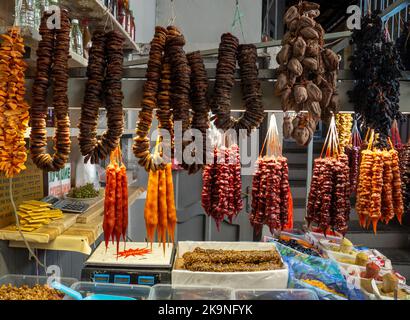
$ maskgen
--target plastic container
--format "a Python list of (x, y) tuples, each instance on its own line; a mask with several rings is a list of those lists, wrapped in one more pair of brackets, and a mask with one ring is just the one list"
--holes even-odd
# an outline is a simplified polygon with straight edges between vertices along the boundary
[(310, 290), (300, 289), (287, 289), (283, 290), (234, 290), (234, 299), (237, 300), (319, 300), (317, 295), (314, 291)]
[(229, 288), (216, 287), (194, 286), (175, 286), (163, 284), (157, 284), (152, 287), (150, 295), (149, 300), (233, 300), (233, 289)]
[[(151, 287), (147, 286), (139, 285), (110, 284), (105, 283), (83, 282), (77, 282), (71, 285), (71, 287), (74, 290), (78, 291), (84, 298), (92, 294), (102, 294), (120, 296), (125, 296), (137, 299), (138, 300), (147, 300), (150, 294)], [(74, 300), (70, 297), (65, 297), (65, 300)]]
[(172, 272), (172, 284), (175, 286), (195, 286), (218, 287), (240, 289), (287, 289), (289, 272), (288, 268), (281, 257), (282, 266), (278, 269), (261, 271), (235, 272), (214, 272), (192, 271), (180, 268), (178, 263), (183, 255), (187, 252), (192, 252), (197, 247), (205, 249), (242, 250), (276, 250), (276, 243), (250, 242), (196, 241), (179, 241), (177, 248), (174, 265)]
[(71, 50), (78, 54), (78, 55), (82, 56), (84, 55), (83, 40), (83, 36), (81, 30), (80, 31), (79, 20), (77, 19), (73, 19), (71, 23), (72, 23), (71, 31), (70, 36), (70, 40)]
[[(2, 285), (6, 285), (10, 284), (17, 287), (22, 287), (20, 286), (26, 285), (30, 287), (32, 287), (37, 284), (42, 285), (43, 285), (47, 284), (47, 280), (51, 277), (45, 276), (24, 275), (16, 274), (9, 274), (0, 278), (0, 286)], [(66, 278), (62, 277), (58, 279), (61, 283), (67, 286), (73, 285), (76, 281), (77, 283), (78, 279), (72, 278)]]
[(340, 244), (344, 237), (337, 235), (338, 236), (328, 235), (325, 237), (323, 233), (313, 232), (314, 231), (310, 231), (305, 234), (305, 238), (314, 245), (317, 246), (319, 246), (319, 241), (323, 239), (331, 240), (332, 241), (336, 244)]
[[(0, 278), (0, 287), (3, 285), (11, 285), (18, 288), (24, 286), (33, 287), (36, 285), (46, 285), (49, 278), (51, 277), (45, 276), (20, 275), (18, 274), (9, 274)], [(66, 278), (62, 277), (58, 279), (63, 285), (70, 286), (79, 280), (72, 278)]]

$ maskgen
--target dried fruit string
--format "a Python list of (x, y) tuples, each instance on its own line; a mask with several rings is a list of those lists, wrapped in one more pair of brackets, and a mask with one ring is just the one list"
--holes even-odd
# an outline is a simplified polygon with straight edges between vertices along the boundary
[(18, 28), (13, 26), (6, 34), (0, 35), (3, 41), (0, 46), (0, 81), (2, 85), (0, 92), (0, 173), (4, 173), (6, 177), (13, 177), (26, 169), (25, 163), (27, 159), (27, 153), (25, 145), (25, 133), (28, 127), (29, 117), (29, 106), (25, 100), (25, 77), (24, 73), (27, 67), (23, 59), (24, 52), (25, 52), (23, 39)]
[[(68, 105), (67, 88), (69, 76), (68, 73), (68, 63), (70, 40), (70, 23), (67, 10), (61, 10), (61, 29), (48, 29), (47, 22), (52, 14), (45, 12), (42, 18), (39, 31), (42, 39), (39, 43), (37, 53), (37, 66), (33, 89), (33, 102), (30, 111), (30, 123), (32, 128), (30, 135), (30, 156), (38, 168), (49, 171), (57, 171), (63, 168), (68, 160), (71, 146), (70, 135), (70, 125)], [(50, 74), (54, 82), (53, 99), (53, 105), (55, 114), (56, 130), (54, 139), (55, 143), (54, 148), (55, 152), (52, 156), (46, 152), (47, 142), (47, 138), (46, 121), (48, 108), (47, 101), (47, 92), (51, 82)]]
[[(122, 103), (123, 97), (121, 80), (123, 71), (123, 46), (125, 39), (121, 33), (117, 31), (111, 31), (107, 33), (103, 31), (97, 30), (93, 35), (88, 67), (87, 68), (87, 80), (83, 104), (81, 107), (81, 116), (79, 126), (80, 133), (78, 139), (81, 152), (85, 157), (84, 162), (97, 163), (99, 159), (104, 159), (119, 145), (121, 137), (123, 133), (124, 119)], [(99, 109), (105, 104), (107, 119), (107, 131), (103, 133), (102, 138), (97, 138), (97, 130)]]

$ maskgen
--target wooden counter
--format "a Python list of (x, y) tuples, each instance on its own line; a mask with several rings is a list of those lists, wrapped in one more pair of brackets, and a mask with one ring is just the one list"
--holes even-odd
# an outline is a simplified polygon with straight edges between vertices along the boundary
[[(75, 223), (60, 235), (58, 236), (52, 241), (48, 243), (30, 243), (31, 248), (51, 250), (74, 251), (89, 255), (92, 250), (91, 245), (100, 237), (103, 232), (102, 226), (103, 222), (104, 205), (104, 201), (102, 200), (91, 208), (88, 212), (78, 217), (76, 223)], [(128, 202), (130, 206), (144, 193), (145, 189), (141, 187), (129, 187), (129, 198)], [(10, 247), (24, 248), (25, 246), (24, 241), (19, 241), (11, 240), (9, 243)]]

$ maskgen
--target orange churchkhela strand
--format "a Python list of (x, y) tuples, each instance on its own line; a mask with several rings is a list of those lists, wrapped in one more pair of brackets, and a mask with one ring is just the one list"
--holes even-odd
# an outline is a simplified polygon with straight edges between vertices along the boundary
[(174, 196), (174, 190), (172, 176), (172, 166), (170, 163), (165, 165), (165, 169), (160, 169), (155, 171), (151, 170), (149, 174), (147, 192), (147, 196), (144, 213), (147, 233), (147, 240), (152, 243), (154, 241), (155, 231), (157, 231), (158, 242), (162, 242), (165, 252), (165, 243), (169, 238), (172, 243), (176, 240), (174, 235), (177, 219)]
[(117, 241), (117, 255), (119, 252), (119, 244), (122, 236), (126, 243), (126, 233), (128, 225), (128, 185), (125, 165), (121, 160), (121, 151), (118, 146), (110, 155), (110, 163), (106, 169), (106, 184), (104, 206), (104, 219), (103, 226), (105, 242), (107, 248), (111, 237), (113, 243)]
[(372, 131), (367, 149), (362, 151), (362, 158), (360, 166), (359, 181), (357, 192), (356, 210), (359, 216), (360, 223), (362, 227), (368, 227), (372, 222), (374, 234), (377, 232), (377, 226), (379, 219), (386, 224), (396, 216), (400, 224), (404, 210), (403, 200), (401, 193), (402, 182), (401, 181), (398, 153), (389, 139), (390, 146), (390, 150), (379, 150), (373, 147), (375, 136), (374, 130)]

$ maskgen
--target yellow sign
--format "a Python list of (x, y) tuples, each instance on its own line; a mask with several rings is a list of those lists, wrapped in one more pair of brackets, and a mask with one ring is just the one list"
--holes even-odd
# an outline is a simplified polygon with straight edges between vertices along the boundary
[[(13, 199), (18, 207), (23, 201), (30, 200), (38, 200), (44, 197), (43, 184), (43, 172), (34, 165), (29, 157), (26, 163), (27, 169), (23, 171), (18, 175), (13, 178)], [(10, 184), (9, 179), (2, 175), (0, 177), (0, 228), (7, 226), (15, 221), (12, 204), (10, 200), (9, 185)]]

